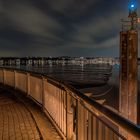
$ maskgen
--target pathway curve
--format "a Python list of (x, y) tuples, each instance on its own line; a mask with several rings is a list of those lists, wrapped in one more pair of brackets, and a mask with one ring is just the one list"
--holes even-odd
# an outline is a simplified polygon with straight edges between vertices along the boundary
[[(38, 107), (34, 105), (34, 107), (31, 105), (33, 105), (31, 100), (25, 99), (29, 101), (28, 102), (24, 101), (28, 104), (24, 104), (20, 99), (19, 95), (18, 97), (13, 94), (12, 92), (4, 90), (5, 89), (0, 89), (0, 140), (43, 140), (41, 139), (48, 140), (59, 140), (61, 139), (52, 125), (47, 118), (43, 115), (42, 111), (38, 109)], [(42, 135), (43, 132), (45, 132), (46, 133)], [(43, 123), (43, 125), (39, 125), (42, 123)], [(29, 107), (29, 108), (26, 107), (30, 106)]]

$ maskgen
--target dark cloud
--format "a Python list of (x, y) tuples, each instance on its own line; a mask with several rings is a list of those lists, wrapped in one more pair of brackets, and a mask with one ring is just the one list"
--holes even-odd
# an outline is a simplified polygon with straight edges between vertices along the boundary
[(121, 28), (120, 19), (123, 17), (127, 17), (127, 8), (128, 0), (121, 1), (121, 0), (116, 1), (112, 0), (105, 1), (101, 0), (39, 0), (1, 0), (0, 3), (0, 55), (3, 56), (42, 56), (58, 56), (62, 55), (79, 56), (96, 56), (100, 55), (107, 56), (113, 55), (114, 56), (118, 56), (119, 48), (119, 32)]

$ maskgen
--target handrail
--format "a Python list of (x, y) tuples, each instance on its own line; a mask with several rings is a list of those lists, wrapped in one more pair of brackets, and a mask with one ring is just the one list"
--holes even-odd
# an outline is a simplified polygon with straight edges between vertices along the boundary
[(73, 92), (76, 93), (76, 94), (78, 97), (83, 99), (83, 101), (85, 101), (89, 104), (91, 105), (101, 113), (107, 117), (118, 126), (122, 127), (123, 128), (128, 132), (129, 132), (134, 136), (138, 138), (140, 138), (140, 126), (138, 126), (128, 120), (116, 113), (112, 111), (104, 106), (100, 104), (94, 100), (92, 100), (88, 97), (83, 94), (79, 91), (71, 86), (65, 83), (64, 84), (66, 87), (67, 88)]
[(35, 75), (43, 77), (49, 79), (51, 81), (52, 81), (59, 86), (60, 86), (66, 90), (67, 91), (74, 93), (78, 98), (80, 100), (86, 103), (87, 103), (92, 106), (103, 115), (106, 117), (118, 126), (122, 128), (128, 132), (135, 137), (139, 139), (140, 137), (140, 126), (138, 126), (134, 124), (128, 120), (124, 118), (118, 114), (114, 112), (102, 105), (98, 103), (94, 100), (91, 99), (82, 93), (78, 90), (73, 87), (66, 82), (61, 80), (59, 80), (53, 77), (48, 76), (44, 74), (41, 74), (37, 72), (29, 71), (21, 69), (13, 68), (15, 69), (11, 68), (0, 67), (0, 69), (15, 70), (21, 72), (35, 74)]

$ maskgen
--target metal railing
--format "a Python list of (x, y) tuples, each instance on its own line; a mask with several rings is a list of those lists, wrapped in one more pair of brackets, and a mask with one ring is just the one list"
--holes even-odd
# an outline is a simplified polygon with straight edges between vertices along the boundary
[(30, 98), (42, 107), (45, 113), (56, 128), (59, 133), (63, 139), (72, 140), (125, 140), (127, 139), (136, 140), (140, 139), (140, 128), (119, 115), (112, 111), (86, 96), (66, 83), (50, 77), (40, 74), (32, 72), (19, 70), (16, 69), (0, 68), (0, 83), (2, 83), (9, 86), (22, 91)]

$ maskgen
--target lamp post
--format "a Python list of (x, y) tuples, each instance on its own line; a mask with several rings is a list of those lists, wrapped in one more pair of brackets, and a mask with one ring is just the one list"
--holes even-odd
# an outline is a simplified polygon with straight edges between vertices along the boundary
[(128, 18), (132, 19), (131, 20), (131, 28), (129, 29), (134, 30), (136, 29), (136, 26), (135, 26), (137, 23), (137, 7), (136, 2), (132, 1), (131, 1), (129, 5), (129, 13)]
[(139, 116), (138, 112), (139, 108), (138, 102), (139, 104), (138, 93), (138, 68), (137, 64), (138, 50), (138, 40), (137, 21), (137, 9), (136, 2), (132, 1), (130, 1), (129, 6), (129, 14), (128, 16), (129, 20), (123, 22), (126, 23), (127, 23), (127, 29), (120, 32), (120, 104), (119, 106), (121, 115), (133, 122), (133, 123), (138, 124), (139, 120)]

